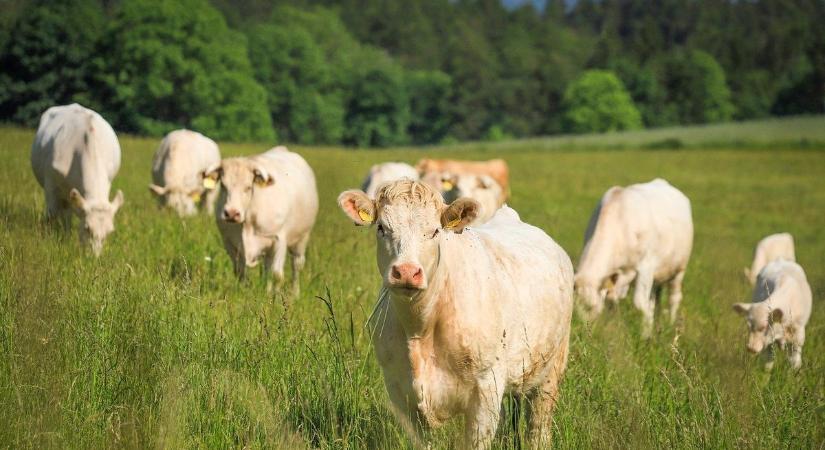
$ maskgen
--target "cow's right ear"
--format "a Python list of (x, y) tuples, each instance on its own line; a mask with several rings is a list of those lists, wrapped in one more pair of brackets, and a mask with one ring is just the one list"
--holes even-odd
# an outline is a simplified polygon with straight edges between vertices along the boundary
[(84, 198), (75, 187), (69, 192), (69, 199), (72, 206), (79, 211), (84, 211), (86, 203)]
[(733, 310), (739, 314), (743, 316), (747, 315), (751, 308), (752, 304), (746, 303), (737, 303), (733, 305)]
[(154, 194), (158, 196), (162, 196), (166, 194), (167, 190), (165, 187), (158, 186), (154, 184), (150, 184), (149, 187), (150, 191), (154, 193)]
[(375, 220), (375, 204), (362, 190), (349, 190), (341, 193), (338, 198), (338, 203), (343, 211), (356, 225), (363, 226), (372, 224)]
[(201, 173), (202, 179), (202, 184), (204, 188), (208, 190), (212, 190), (216, 188), (221, 176), (222, 170), (220, 163), (216, 163), (206, 169)]
[(470, 198), (462, 197), (453, 202), (443, 210), (441, 217), (441, 224), (445, 229), (459, 233), (463, 232), (463, 228), (476, 219), (480, 211), (480, 205), (477, 201)]

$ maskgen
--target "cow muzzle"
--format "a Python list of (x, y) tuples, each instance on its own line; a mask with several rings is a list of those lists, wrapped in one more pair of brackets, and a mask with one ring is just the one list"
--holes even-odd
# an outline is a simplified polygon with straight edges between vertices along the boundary
[(240, 223), (243, 221), (243, 217), (242, 213), (238, 210), (233, 208), (225, 208), (221, 214), (221, 218), (225, 221), (231, 223)]
[(412, 289), (419, 290), (426, 287), (426, 281), (422, 267), (418, 264), (412, 263), (393, 264), (390, 271), (389, 282), (391, 288)]

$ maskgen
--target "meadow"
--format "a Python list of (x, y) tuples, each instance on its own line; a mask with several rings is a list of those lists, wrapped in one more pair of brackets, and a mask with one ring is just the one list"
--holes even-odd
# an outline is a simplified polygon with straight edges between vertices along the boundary
[[(339, 191), (359, 186), (371, 163), (389, 160), (413, 162), (426, 156), (478, 159), (504, 157), (511, 167), (512, 204), (524, 220), (545, 229), (577, 262), (588, 217), (603, 192), (611, 186), (665, 177), (692, 199), (696, 240), (684, 287), (685, 297), (675, 327), (659, 314), (652, 340), (640, 339), (640, 317), (628, 299), (589, 326), (574, 317), (570, 359), (555, 417), (555, 448), (825, 448), (825, 143), (825, 118), (798, 126), (811, 134), (789, 132), (782, 142), (743, 144), (759, 127), (726, 126), (735, 136), (723, 142), (649, 146), (635, 138), (603, 135), (586, 144), (568, 146), (557, 140), (362, 151), (337, 148), (293, 147), (309, 161), (318, 179), (321, 208), (310, 244), (300, 297), (266, 292), (266, 282), (256, 270), (242, 283), (233, 276), (213, 219), (204, 214), (184, 221), (157, 206), (148, 189), (151, 156), (160, 140), (122, 136), (123, 164), (113, 187), (124, 190), (126, 202), (116, 218), (116, 229), (98, 260), (79, 246), (76, 231), (66, 235), (42, 223), (43, 195), (28, 166), (33, 130), (0, 127), (0, 444), (13, 448), (411, 448), (411, 444), (393, 418), (365, 326), (380, 284), (375, 262), (373, 230), (353, 227), (334, 203)], [(782, 230), (794, 234), (798, 260), (807, 273), (815, 298), (800, 372), (792, 372), (783, 354), (770, 374), (745, 349), (746, 325), (731, 309), (733, 302), (750, 300), (750, 288), (742, 274), (760, 237)], [(495, 448), (522, 448), (525, 428), (517, 403), (509, 400)], [(267, 150), (268, 144), (220, 144), (223, 155), (245, 155)], [(432, 436), (435, 448), (452, 448), (448, 438), (460, 425), (455, 422)], [(666, 142), (667, 134), (647, 138), (652, 142)]]

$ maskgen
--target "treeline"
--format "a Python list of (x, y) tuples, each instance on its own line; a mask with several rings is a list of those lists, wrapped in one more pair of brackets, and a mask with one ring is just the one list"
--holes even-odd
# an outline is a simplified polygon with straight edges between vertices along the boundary
[(101, 111), (118, 130), (157, 136), (180, 126), (196, 129), (218, 139), (284, 141), (311, 144), (344, 144), (364, 147), (529, 136), (569, 132), (602, 131), (756, 118), (777, 114), (825, 113), (825, 3), (819, 0), (600, 0), (577, 1), (570, 10), (559, 0), (550, 0), (542, 12), (528, 6), (510, 11), (497, 0), (347, 0), (335, 1), (189, 0), (58, 0), (42, 2), (11, 2), (0, 18), (0, 121), (33, 125), (47, 106), (77, 101)]

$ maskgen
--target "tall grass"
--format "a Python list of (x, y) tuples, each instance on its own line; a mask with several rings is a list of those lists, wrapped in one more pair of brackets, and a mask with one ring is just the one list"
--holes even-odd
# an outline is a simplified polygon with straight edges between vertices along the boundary
[[(0, 442), (14, 448), (303, 448), (408, 448), (412, 446), (386, 407), (386, 395), (364, 325), (379, 289), (371, 231), (352, 227), (334, 204), (339, 191), (358, 185), (371, 163), (390, 159), (413, 162), (426, 153), (409, 149), (364, 152), (298, 147), (317, 173), (321, 205), (298, 298), (266, 291), (266, 281), (255, 272), (245, 283), (235, 280), (212, 219), (204, 216), (184, 220), (157, 208), (148, 190), (151, 156), (157, 141), (122, 137), (123, 165), (114, 186), (125, 191), (126, 203), (116, 218), (117, 228), (97, 260), (81, 249), (76, 238), (42, 224), (43, 197), (27, 163), (32, 131), (0, 129)], [(512, 168), (512, 204), (525, 220), (543, 228), (577, 260), (590, 211), (608, 186), (665, 177), (692, 198), (696, 232), (695, 247), (685, 283), (685, 298), (677, 325), (672, 327), (659, 315), (653, 340), (639, 339), (639, 316), (628, 301), (607, 312), (591, 327), (574, 320), (569, 367), (555, 418), (554, 445), (561, 448), (822, 448), (825, 442), (825, 233), (825, 153), (821, 150), (744, 151), (721, 148), (693, 150), (635, 150), (543, 153), (528, 144), (499, 148)], [(732, 303), (750, 298), (749, 288), (741, 273), (758, 239), (777, 230), (794, 233), (798, 257), (814, 289), (814, 306), (800, 373), (793, 373), (783, 358), (769, 375), (746, 352), (744, 322), (729, 309)], [(525, 427), (509, 401), (496, 444), (497, 448), (519, 448)], [(485, 158), (500, 155), (497, 151), (464, 147), (439, 151), (446, 157)], [(248, 154), (266, 149), (260, 145), (221, 145), (224, 155)], [(436, 448), (449, 448), (453, 425), (433, 435)]]

